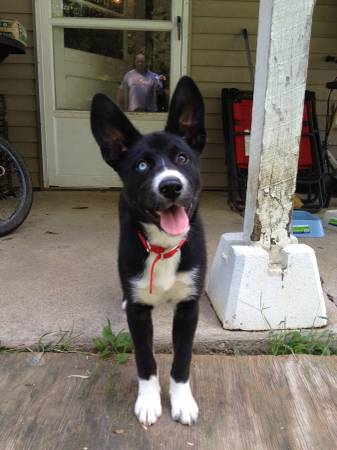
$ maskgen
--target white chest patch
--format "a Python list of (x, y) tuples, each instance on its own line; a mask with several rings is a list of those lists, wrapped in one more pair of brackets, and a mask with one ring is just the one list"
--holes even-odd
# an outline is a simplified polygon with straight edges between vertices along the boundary
[[(144, 272), (132, 280), (135, 301), (155, 306), (161, 303), (169, 301), (175, 304), (196, 294), (195, 282), (198, 275), (198, 269), (197, 267), (192, 270), (183, 272), (176, 272), (180, 261), (181, 253), (179, 251), (171, 257), (166, 259), (160, 259), (155, 265), (152, 283), (152, 292), (150, 295), (150, 279), (151, 269), (153, 262), (156, 257), (155, 253), (149, 253), (145, 265)], [(183, 235), (179, 236), (170, 236), (160, 230), (154, 225), (143, 224), (150, 242), (168, 249), (175, 247), (184, 237)]]

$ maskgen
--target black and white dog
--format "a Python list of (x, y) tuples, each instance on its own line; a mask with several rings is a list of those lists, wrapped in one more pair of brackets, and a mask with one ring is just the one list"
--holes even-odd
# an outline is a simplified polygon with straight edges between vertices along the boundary
[(184, 76), (178, 83), (171, 102), (165, 131), (141, 135), (133, 126), (121, 110), (105, 95), (97, 93), (92, 102), (91, 119), (92, 132), (101, 150), (104, 159), (120, 176), (124, 185), (120, 198), (119, 213), (120, 219), (119, 272), (124, 295), (128, 323), (134, 344), (139, 381), (138, 397), (135, 406), (135, 413), (141, 423), (150, 425), (156, 422), (161, 413), (160, 385), (153, 350), (153, 331), (151, 310), (162, 302), (171, 301), (175, 306), (173, 329), (174, 358), (171, 371), (170, 392), (172, 418), (184, 424), (190, 424), (196, 421), (198, 414), (198, 407), (191, 392), (189, 380), (193, 341), (198, 319), (198, 301), (203, 288), (206, 266), (206, 255), (203, 228), (197, 210), (200, 190), (199, 159), (206, 140), (204, 120), (204, 105), (200, 92), (191, 78)]

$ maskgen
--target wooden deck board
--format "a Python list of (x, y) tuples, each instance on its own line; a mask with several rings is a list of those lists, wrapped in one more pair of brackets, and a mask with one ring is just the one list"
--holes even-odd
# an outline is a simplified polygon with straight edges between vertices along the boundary
[[(47, 450), (56, 449), (75, 450), (156, 449), (246, 450), (296, 449), (335, 450), (337, 439), (337, 357), (315, 357), (311, 356), (291, 357), (253, 356), (232, 357), (221, 355), (195, 356), (193, 361), (192, 380), (194, 394), (200, 408), (200, 417), (196, 426), (186, 427), (171, 421), (169, 413), (168, 380), (171, 358), (168, 354), (157, 357), (162, 387), (163, 415), (157, 424), (145, 431), (137, 422), (133, 414), (133, 406), (137, 390), (135, 369), (132, 357), (126, 365), (117, 367), (108, 362), (104, 362), (95, 357), (76, 354), (45, 354), (42, 359), (27, 353), (0, 355), (0, 450)], [(77, 378), (70, 375), (81, 375), (89, 378)], [(123, 434), (116, 434), (115, 430), (124, 430)]]

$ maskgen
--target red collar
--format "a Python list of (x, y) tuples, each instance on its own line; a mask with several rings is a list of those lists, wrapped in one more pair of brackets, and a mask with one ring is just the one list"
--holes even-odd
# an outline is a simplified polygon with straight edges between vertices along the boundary
[(149, 293), (152, 294), (153, 282), (153, 275), (155, 266), (157, 262), (161, 259), (167, 259), (173, 256), (179, 251), (186, 241), (186, 239), (181, 240), (178, 245), (167, 251), (167, 249), (163, 247), (155, 245), (150, 244), (148, 240), (147, 241), (140, 231), (136, 231), (141, 242), (148, 253), (152, 252), (156, 254), (156, 256), (151, 266), (150, 276), (150, 280)]

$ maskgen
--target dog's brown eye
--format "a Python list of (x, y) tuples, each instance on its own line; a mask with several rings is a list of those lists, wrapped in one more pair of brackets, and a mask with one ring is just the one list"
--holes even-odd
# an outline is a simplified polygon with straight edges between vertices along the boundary
[(189, 161), (189, 157), (185, 154), (181, 153), (176, 157), (176, 162), (179, 164), (183, 165), (187, 163)]

